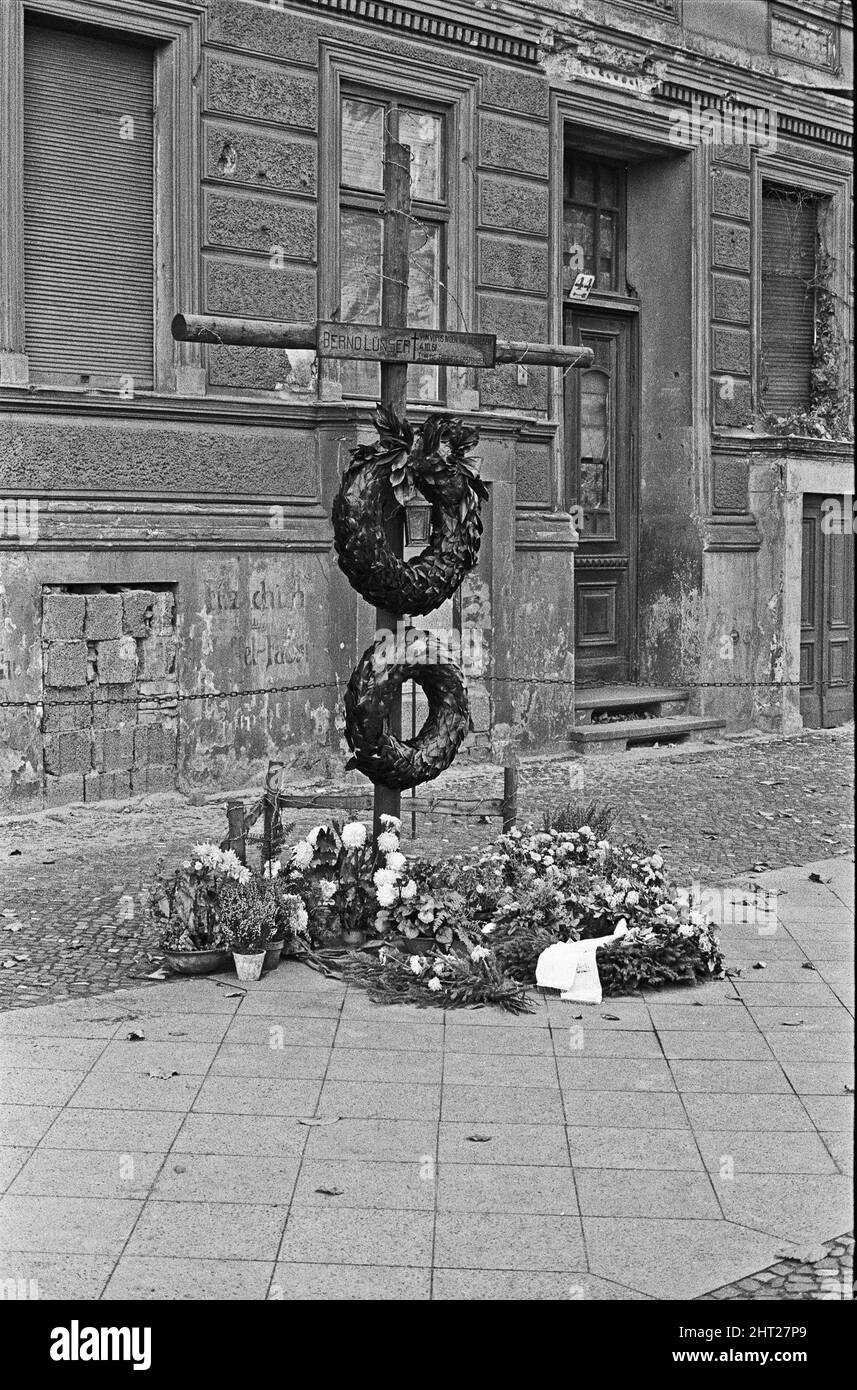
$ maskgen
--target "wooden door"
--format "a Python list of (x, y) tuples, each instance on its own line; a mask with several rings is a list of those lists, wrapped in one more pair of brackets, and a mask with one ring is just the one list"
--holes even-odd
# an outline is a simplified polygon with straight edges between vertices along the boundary
[(566, 448), (570, 509), (576, 517), (580, 538), (575, 564), (575, 640), (577, 684), (626, 683), (634, 678), (636, 619), (636, 520), (638, 472), (633, 425), (635, 378), (634, 346), (636, 323), (634, 316), (593, 310), (567, 309), (564, 339), (594, 349), (593, 367), (567, 374), (565, 381)]
[(800, 708), (806, 727), (833, 727), (853, 718), (854, 616), (853, 590), (854, 574), (854, 539), (849, 508), (825, 506), (827, 500), (820, 495), (806, 494), (804, 499), (802, 534), (800, 668)]

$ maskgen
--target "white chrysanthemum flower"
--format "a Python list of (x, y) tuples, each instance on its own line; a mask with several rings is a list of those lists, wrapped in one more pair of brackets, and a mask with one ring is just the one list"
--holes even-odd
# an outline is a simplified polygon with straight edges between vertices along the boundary
[(441, 959), (435, 961), (433, 969), (435, 975), (442, 975), (444, 971), (446, 963)]
[(187, 870), (191, 870), (191, 861), (186, 859), (183, 863), (183, 868)]
[(400, 895), (403, 900), (407, 901), (412, 899), (416, 896), (418, 891), (416, 882), (412, 878), (400, 888)]
[(477, 962), (488, 957), (490, 953), (486, 947), (478, 945), (470, 952), (470, 958), (472, 962)]
[(315, 848), (319, 837), (325, 828), (323, 825), (317, 825), (309, 831), (306, 837), (306, 842)]
[(373, 882), (376, 888), (384, 886), (388, 886), (396, 883), (397, 875), (392, 869), (386, 868), (379, 868), (373, 875)]
[(381, 833), (377, 839), (377, 847), (379, 851), (385, 854), (389, 854), (398, 850), (399, 846), (399, 839), (395, 832), (389, 830)]
[(381, 823), (385, 826), (395, 831), (400, 831), (402, 822), (400, 818), (390, 814), (385, 813), (380, 816)]
[(428, 982), (428, 989), (433, 992), (435, 992), (441, 989), (441, 982), (435, 974)]
[(412, 955), (409, 959), (409, 969), (416, 975), (421, 974), (423, 969), (423, 959), (418, 955)]
[(406, 856), (397, 850), (387, 854), (386, 861), (386, 866), (391, 870), (397, 873), (401, 872), (407, 866), (407, 861)]
[(306, 932), (308, 927), (309, 921), (308, 912), (302, 903), (296, 907), (292, 920), (296, 931), (302, 934)]
[(299, 868), (306, 868), (311, 864), (314, 854), (313, 847), (305, 839), (297, 843), (292, 850), (290, 857), (290, 862)]
[(585, 836), (589, 839), (595, 839), (594, 833), (588, 825), (584, 825), (579, 828), (579, 833), (581, 836)]
[(659, 853), (655, 853), (650, 858), (650, 862), (653, 867), (658, 870), (663, 866), (664, 862), (663, 858)]
[(606, 852), (611, 848), (609, 840), (603, 839), (597, 842), (597, 847), (598, 849)]
[(492, 933), (495, 929), (496, 925), (495, 923), (490, 923), (483, 926), (481, 930), (483, 934), (488, 934)]
[(397, 900), (398, 896), (398, 891), (393, 885), (382, 885), (376, 889), (376, 897), (379, 904), (382, 908), (387, 908), (393, 906)]
[(629, 906), (634, 906), (638, 904), (640, 900), (640, 894), (635, 890), (629, 890), (625, 896), (625, 903)]
[(362, 848), (366, 841), (367, 835), (366, 827), (363, 823), (354, 821), (347, 824), (343, 827), (341, 835), (343, 845), (348, 849), (357, 849)]
[(319, 889), (323, 903), (329, 903), (335, 895), (336, 891), (336, 884), (333, 880), (327, 879), (319, 880)]

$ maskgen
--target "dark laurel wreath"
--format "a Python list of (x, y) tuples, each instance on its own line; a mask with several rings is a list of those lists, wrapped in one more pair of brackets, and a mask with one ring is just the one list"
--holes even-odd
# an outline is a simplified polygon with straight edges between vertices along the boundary
[[(408, 628), (396, 640), (402, 660), (391, 659), (387, 638), (380, 638), (365, 651), (348, 684), (345, 695), (346, 739), (354, 755), (346, 765), (346, 770), (357, 768), (374, 782), (395, 789), (407, 789), (433, 779), (450, 766), (470, 726), (468, 695), (460, 667), (438, 648), (431, 650), (431, 644), (437, 644), (437, 635)], [(406, 680), (413, 680), (423, 688), (428, 698), (429, 715), (414, 739), (402, 740), (389, 731), (388, 722), (392, 701)]]
[[(416, 429), (390, 409), (378, 408), (372, 416), (380, 437), (374, 444), (356, 447), (331, 511), (338, 564), (353, 586), (367, 602), (397, 614), (420, 615), (430, 613), (450, 597), (477, 562), (482, 530), (480, 504), (489, 494), (478, 474), (478, 461), (466, 456), (478, 441), (478, 430), (447, 414), (432, 414)], [(419, 556), (407, 562), (392, 553), (385, 530), (386, 519), (413, 497), (418, 491), (432, 506), (429, 543)]]

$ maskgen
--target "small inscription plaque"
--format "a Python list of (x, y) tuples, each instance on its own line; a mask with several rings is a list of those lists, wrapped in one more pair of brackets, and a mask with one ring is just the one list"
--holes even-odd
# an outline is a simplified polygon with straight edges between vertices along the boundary
[(318, 326), (317, 349), (319, 357), (352, 360), (369, 360), (483, 367), (492, 367), (495, 361), (496, 337), (490, 334), (469, 334), (417, 328), (391, 328), (355, 323), (320, 322)]

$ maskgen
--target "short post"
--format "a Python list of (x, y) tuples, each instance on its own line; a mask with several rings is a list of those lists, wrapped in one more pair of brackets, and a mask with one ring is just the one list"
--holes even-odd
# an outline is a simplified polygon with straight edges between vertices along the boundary
[[(385, 145), (384, 181), (385, 207), (381, 320), (383, 327), (401, 327), (407, 325), (409, 262), (410, 166), (410, 147), (400, 144), (388, 135)], [(381, 365), (381, 404), (404, 419), (407, 405), (407, 363), (383, 361)], [(381, 815), (401, 816), (401, 791), (375, 783), (373, 802), (373, 835), (376, 839), (383, 829)], [(385, 523), (390, 552), (399, 559), (404, 555), (404, 533), (402, 513), (390, 493), (391, 513)], [(399, 615), (379, 606), (375, 614), (376, 631), (398, 632)], [(402, 699), (400, 691), (390, 709), (389, 726), (391, 735), (402, 737)]]
[(262, 846), (262, 861), (261, 866), (263, 873), (273, 857), (273, 835), (275, 811), (275, 798), (267, 789), (263, 794), (263, 823)]
[(227, 802), (228, 848), (234, 851), (242, 864), (246, 864), (245, 815), (245, 807), (243, 802), (237, 799), (231, 799)]
[(515, 827), (517, 819), (517, 804), (518, 770), (516, 765), (505, 765), (504, 770), (504, 781), (502, 811), (502, 832), (506, 833)]

